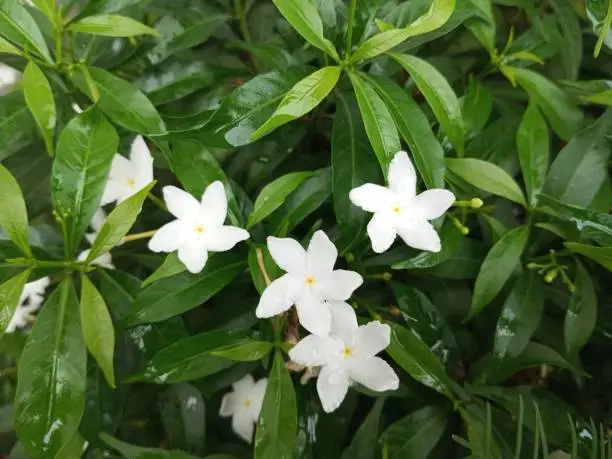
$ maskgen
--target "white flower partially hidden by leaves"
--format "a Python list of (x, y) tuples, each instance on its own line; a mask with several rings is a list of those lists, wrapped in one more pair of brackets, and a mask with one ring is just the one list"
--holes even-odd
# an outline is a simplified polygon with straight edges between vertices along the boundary
[(178, 258), (191, 273), (198, 273), (202, 271), (206, 264), (208, 257), (208, 252), (222, 252), (232, 249), (238, 242), (248, 239), (251, 235), (245, 230), (238, 227), (224, 225), (228, 211), (226, 194), (223, 184), (219, 181), (215, 181), (205, 189), (200, 203), (189, 193), (173, 186), (167, 186), (163, 188), (163, 195), (169, 211), (176, 219), (160, 228), (149, 242), (148, 248), (155, 252), (171, 252), (178, 251)]
[(98, 233), (104, 224), (107, 218), (106, 214), (102, 208), (98, 208), (91, 221), (90, 226), (93, 231), (85, 235), (86, 240), (92, 245), (98, 234)]
[(329, 336), (308, 335), (289, 351), (289, 355), (292, 361), (310, 367), (321, 366), (317, 382), (317, 389), (323, 408), (327, 412), (331, 412), (338, 408), (344, 399), (351, 384), (358, 383), (372, 390), (380, 392), (397, 389), (399, 385), (399, 379), (389, 364), (375, 355), (387, 347), (390, 342), (390, 327), (377, 321), (371, 322), (366, 325), (359, 327), (355, 318), (351, 321), (343, 321), (340, 327), (334, 326)]
[(251, 444), (253, 438), (254, 426), (257, 422), (260, 413), (267, 384), (267, 379), (264, 378), (256, 382), (249, 373), (240, 380), (232, 384), (233, 388), (232, 392), (225, 394), (222, 400), (219, 414), (223, 417), (232, 417), (232, 427), (236, 434)]
[(406, 152), (400, 151), (394, 157), (390, 164), (388, 174), (389, 188), (374, 184), (365, 184), (350, 191), (349, 197), (352, 203), (366, 211), (374, 214), (367, 227), (367, 231), (372, 243), (373, 250), (377, 253), (382, 253), (389, 249), (398, 234), (407, 245), (414, 248), (438, 253), (441, 249), (440, 239), (435, 229), (428, 221), (439, 217), (455, 202), (455, 197), (452, 192), (442, 189), (432, 189), (417, 195), (416, 190), (417, 175), (414, 168)]
[(35, 281), (25, 284), (25, 285), (20, 297), (19, 304), (6, 330), (7, 333), (15, 332), (19, 328), (23, 328), (35, 320), (34, 313), (39, 310), (43, 302), (45, 290), (50, 284), (50, 277), (44, 277)]
[(0, 63), (0, 96), (8, 93), (22, 78), (22, 74), (18, 71), (11, 67), (4, 64)]
[(350, 314), (355, 315), (351, 307), (344, 303), (363, 282), (363, 278), (356, 272), (344, 270), (333, 270), (338, 254), (337, 249), (324, 232), (320, 230), (315, 232), (306, 251), (295, 239), (268, 237), (267, 245), (271, 255), (277, 265), (288, 273), (273, 281), (264, 291), (256, 310), (257, 318), (268, 318), (286, 311), (295, 304), (301, 325), (310, 332), (319, 335), (328, 335), (334, 316)]
[(571, 455), (564, 451), (560, 450), (557, 450), (553, 452), (548, 456), (548, 459), (572, 459)]
[[(96, 265), (108, 269), (116, 269), (113, 263), (111, 254), (108, 252), (102, 255), (91, 262), (92, 265)], [(87, 249), (79, 254), (77, 260), (81, 262), (85, 261), (89, 255), (91, 249)]]
[(137, 136), (131, 145), (130, 158), (128, 159), (117, 153), (113, 159), (107, 183), (102, 198), (101, 205), (105, 205), (112, 202), (120, 203), (139, 191), (153, 180), (153, 159), (149, 150), (142, 136)]

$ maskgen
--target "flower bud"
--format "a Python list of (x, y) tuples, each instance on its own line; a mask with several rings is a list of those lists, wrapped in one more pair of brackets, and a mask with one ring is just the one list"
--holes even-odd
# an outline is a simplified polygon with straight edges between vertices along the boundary
[(551, 283), (554, 281), (558, 274), (558, 270), (554, 269), (554, 270), (549, 271), (544, 277), (545, 282), (547, 283)]
[(483, 202), (480, 198), (472, 198), (470, 202), (470, 205), (472, 209), (478, 209), (482, 207), (484, 203)]

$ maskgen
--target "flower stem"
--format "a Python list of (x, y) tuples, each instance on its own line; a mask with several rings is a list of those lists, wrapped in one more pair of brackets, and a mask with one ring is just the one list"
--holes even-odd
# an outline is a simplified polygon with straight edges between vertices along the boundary
[(234, 0), (234, 5), (235, 13), (236, 17), (239, 22), (240, 31), (244, 39), (247, 43), (251, 42), (252, 40), (248, 27), (246, 15), (247, 15), (247, 10), (243, 4), (242, 5), (242, 0)]
[(265, 265), (261, 248), (257, 248), (256, 251), (257, 262), (260, 269), (262, 273), (266, 286), (269, 286), (271, 284), (271, 280), (267, 272)]
[(75, 271), (91, 271), (92, 268), (86, 264), (81, 262), (69, 260), (55, 261), (40, 260), (24, 258), (15, 258), (6, 260), (8, 264), (15, 267), (38, 268), (56, 268), (67, 269)]
[(150, 238), (158, 231), (156, 230), (153, 230), (149, 231), (138, 233), (128, 235), (123, 237), (122, 241), (125, 242), (133, 241), (143, 239)]
[(347, 29), (345, 51), (345, 56), (347, 57), (351, 54), (352, 42), (352, 36), (355, 16), (356, 12), (357, 0), (351, 0), (351, 3), (349, 12)]
[(148, 193), (147, 197), (156, 205), (161, 209), (167, 212), (169, 210), (168, 209), (164, 201), (153, 194), (152, 193)]

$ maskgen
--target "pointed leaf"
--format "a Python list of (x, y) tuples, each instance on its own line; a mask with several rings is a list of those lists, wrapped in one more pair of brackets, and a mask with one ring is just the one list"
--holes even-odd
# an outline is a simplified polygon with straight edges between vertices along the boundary
[(181, 451), (175, 450), (168, 451), (163, 449), (148, 448), (129, 444), (119, 440), (103, 432), (99, 434), (101, 438), (109, 447), (118, 451), (127, 459), (199, 459), (196, 457), (188, 454)]
[(566, 242), (565, 245), (571, 252), (580, 254), (595, 261), (612, 273), (612, 247), (602, 247), (592, 246), (571, 242)]
[(10, 278), (0, 285), (0, 338), (3, 336), (15, 313), (15, 312), (20, 305), (20, 298), (24, 287), (31, 273), (31, 270), (26, 270)]
[(158, 398), (159, 410), (170, 447), (179, 448), (188, 452), (201, 455), (205, 449), (206, 431), (206, 403), (200, 391), (195, 387), (186, 383), (169, 385)]
[(181, 273), (185, 271), (186, 269), (185, 265), (179, 260), (176, 251), (168, 255), (165, 259), (161, 266), (153, 273), (149, 277), (144, 280), (142, 284), (142, 289), (158, 280), (176, 275)]
[(565, 317), (564, 330), (565, 344), (567, 352), (570, 357), (577, 357), (580, 350), (588, 341), (595, 327), (597, 316), (597, 298), (594, 286), (589, 274), (581, 263), (577, 261), (576, 266), (576, 276), (574, 282), (575, 289), (571, 296), (569, 306)]
[(42, 71), (33, 61), (29, 61), (25, 69), (23, 76), (23, 85), (24, 95), (28, 106), (42, 133), (47, 150), (52, 157), (54, 153), (54, 145), (53, 141), (56, 123), (56, 111), (55, 102), (51, 88), (47, 79)]
[(4, 53), (7, 54), (11, 54), (20, 56), (22, 53), (19, 49), (14, 46), (9, 42), (0, 36), (0, 54)]
[(114, 37), (129, 37), (141, 35), (149, 35), (160, 36), (159, 32), (131, 18), (118, 15), (100, 15), (96, 16), (88, 16), (70, 23), (66, 30), (95, 35)]
[(386, 397), (379, 397), (374, 404), (374, 405), (356, 432), (349, 446), (342, 453), (341, 459), (369, 459), (375, 457), (378, 449), (377, 440), (379, 433), (379, 427)]
[(28, 218), (24, 198), (18, 183), (10, 172), (0, 163), (0, 202), (3, 202), (0, 206), (0, 227), (5, 231), (7, 235), (20, 249), (24, 253), (28, 256), (32, 256), (31, 250), (29, 245), (28, 226)]
[(270, 353), (274, 347), (273, 343), (266, 341), (244, 341), (244, 342), (223, 346), (211, 351), (211, 355), (237, 361), (253, 361), (262, 359)]
[(20, 46), (21, 48), (36, 52), (41, 57), (48, 62), (53, 62), (43, 36), (35, 21), (20, 1), (10, 0), (0, 0), (0, 34), (12, 42)]

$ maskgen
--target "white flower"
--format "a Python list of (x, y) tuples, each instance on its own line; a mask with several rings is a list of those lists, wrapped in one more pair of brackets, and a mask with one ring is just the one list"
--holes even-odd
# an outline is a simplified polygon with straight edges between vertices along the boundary
[(246, 230), (237, 227), (223, 225), (227, 215), (227, 199), (223, 185), (220, 181), (216, 181), (205, 189), (200, 203), (190, 194), (173, 186), (167, 186), (163, 188), (164, 199), (170, 211), (177, 219), (160, 228), (149, 242), (149, 249), (155, 252), (172, 252), (178, 249), (178, 257), (191, 273), (198, 273), (202, 271), (208, 259), (208, 252), (223, 252), (231, 249), (239, 242), (250, 238), (249, 234)]
[(50, 284), (50, 280), (48, 276), (41, 279), (25, 284), (19, 300), (19, 304), (9, 324), (6, 329), (7, 333), (15, 332), (17, 328), (24, 328), (30, 323), (35, 320), (34, 313), (39, 309), (43, 302), (45, 290)]
[(548, 456), (548, 459), (571, 459), (573, 458), (569, 454), (564, 451), (560, 450), (557, 450), (553, 452)]
[(113, 159), (107, 183), (102, 198), (101, 205), (105, 205), (112, 202), (120, 203), (139, 191), (153, 180), (153, 159), (147, 146), (142, 136), (137, 136), (131, 146), (130, 158), (128, 159), (117, 153)]
[(0, 96), (6, 94), (14, 87), (16, 83), (20, 81), (23, 75), (18, 71), (7, 65), (0, 63)]
[(308, 335), (289, 351), (289, 355), (292, 361), (309, 367), (322, 366), (317, 381), (317, 390), (325, 412), (331, 412), (338, 408), (344, 399), (350, 385), (355, 382), (375, 391), (396, 390), (399, 386), (399, 379), (389, 364), (375, 355), (387, 347), (390, 342), (390, 327), (377, 321), (372, 322), (358, 328), (356, 317), (352, 321), (342, 322), (342, 327), (333, 327), (332, 332), (329, 336)]
[[(108, 269), (116, 269), (112, 261), (111, 253), (107, 252), (102, 255), (91, 262), (92, 265), (96, 265)], [(90, 249), (87, 249), (79, 254), (77, 261), (84, 262), (87, 258), (90, 252)]]
[(89, 244), (93, 244), (93, 243), (96, 238), (98, 233), (104, 224), (106, 220), (107, 216), (102, 208), (98, 208), (91, 221), (90, 226), (94, 231), (86, 234), (85, 237)]
[(327, 335), (330, 330), (333, 315), (342, 314), (337, 309), (348, 307), (354, 316), (354, 312), (345, 302), (362, 283), (363, 279), (357, 272), (333, 269), (338, 256), (337, 249), (324, 232), (319, 230), (313, 236), (306, 251), (295, 239), (268, 237), (267, 244), (271, 255), (277, 265), (288, 273), (275, 280), (263, 292), (256, 310), (257, 318), (267, 318), (282, 313), (295, 304), (300, 322), (309, 332), (319, 335)]
[(398, 234), (408, 246), (418, 249), (434, 252), (439, 252), (441, 248), (440, 238), (434, 228), (428, 221), (439, 217), (455, 202), (455, 196), (449, 190), (437, 189), (428, 190), (418, 195), (416, 193), (416, 172), (406, 152), (400, 151), (394, 157), (389, 166), (388, 178), (389, 188), (374, 184), (365, 184), (350, 191), (349, 197), (353, 204), (374, 215), (367, 227), (367, 231), (372, 243), (373, 250), (377, 253), (385, 252), (393, 243)]
[(265, 378), (255, 382), (251, 375), (247, 374), (240, 380), (232, 384), (233, 391), (224, 395), (221, 405), (219, 414), (223, 417), (232, 417), (232, 428), (239, 436), (249, 443), (251, 443), (255, 424), (257, 422), (262, 405), (267, 383), (267, 379)]

